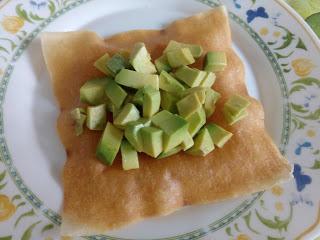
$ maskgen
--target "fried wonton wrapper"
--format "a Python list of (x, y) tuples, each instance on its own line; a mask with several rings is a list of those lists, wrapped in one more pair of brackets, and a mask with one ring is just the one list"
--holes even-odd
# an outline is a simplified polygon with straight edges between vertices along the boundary
[[(67, 153), (67, 160), (63, 170), (64, 200), (62, 216), (62, 235), (102, 234), (149, 217), (167, 215), (187, 205), (210, 203), (245, 195), (269, 188), (276, 183), (291, 178), (291, 167), (288, 162), (280, 153), (266, 132), (264, 124), (264, 113), (261, 104), (251, 97), (248, 117), (231, 126), (226, 126), (222, 113), (222, 105), (230, 95), (237, 93), (249, 97), (245, 85), (243, 64), (231, 47), (231, 36), (226, 9), (222, 7), (174, 22), (162, 30), (144, 30), (130, 31), (112, 36), (104, 40), (92, 32), (44, 33), (42, 37), (43, 54), (52, 80), (53, 89), (61, 111), (58, 121), (58, 131)], [(119, 155), (112, 166), (104, 166), (95, 156), (95, 151), (101, 132), (87, 130), (79, 137), (75, 136), (70, 110), (80, 105), (79, 98), (79, 89), (86, 81), (95, 77), (103, 76), (92, 64), (106, 52), (113, 53), (122, 50), (130, 51), (135, 43), (140, 41), (144, 42), (154, 59), (161, 54), (169, 40), (202, 45), (205, 51), (214, 50), (226, 51), (228, 64), (224, 71), (218, 74), (214, 88), (222, 94), (222, 98), (218, 102), (215, 114), (208, 122), (212, 121), (226, 128), (234, 134), (230, 141), (221, 149), (216, 149), (205, 157), (194, 157), (184, 153), (180, 153), (165, 159), (157, 160), (143, 154), (139, 154), (140, 166), (139, 170), (123, 171), (121, 165), (121, 159)]]

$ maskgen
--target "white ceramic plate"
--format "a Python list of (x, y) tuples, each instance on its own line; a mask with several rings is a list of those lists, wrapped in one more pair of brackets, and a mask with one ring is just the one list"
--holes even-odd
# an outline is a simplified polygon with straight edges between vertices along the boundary
[(188, 207), (169, 216), (147, 220), (115, 232), (110, 232), (109, 236), (92, 236), (85, 239), (214, 239), (235, 239), (239, 240), (254, 239), (282, 240), (287, 239), (312, 239), (320, 234), (320, 193), (318, 189), (320, 178), (320, 128), (320, 44), (316, 37), (305, 23), (286, 5), (280, 1), (254, 0), (202, 0), (198, 1), (190, 0), (141, 0), (137, 1), (121, 0), (29, 0), (2, 0), (0, 4), (0, 72), (1, 76), (0, 89), (0, 239), (60, 239), (59, 232), (60, 219), (59, 212), (62, 201), (62, 189), (60, 175), (65, 158), (64, 150), (57, 136), (55, 128), (58, 111), (49, 83), (49, 79), (41, 53), (39, 33), (43, 31), (66, 31), (88, 29), (95, 31), (104, 36), (128, 30), (160, 28), (175, 19), (191, 15), (224, 3), (229, 9), (235, 49), (245, 63), (247, 84), (250, 94), (261, 100), (265, 109), (266, 116), (265, 123), (268, 131), (283, 153), (294, 165), (294, 180), (282, 186), (275, 186), (269, 191), (258, 193), (248, 197), (211, 205)]

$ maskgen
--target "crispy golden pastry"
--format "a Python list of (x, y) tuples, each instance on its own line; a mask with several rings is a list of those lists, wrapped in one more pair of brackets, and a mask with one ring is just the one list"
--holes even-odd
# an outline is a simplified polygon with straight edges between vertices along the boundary
[[(175, 21), (162, 30), (138, 30), (126, 32), (112, 36), (104, 40), (95, 33), (86, 31), (58, 33), (43, 33), (42, 38), (43, 53), (51, 78), (55, 96), (61, 111), (57, 124), (58, 132), (67, 154), (67, 160), (63, 170), (64, 201), (62, 215), (62, 235), (102, 234), (150, 217), (167, 215), (187, 205), (211, 203), (249, 194), (269, 188), (276, 183), (290, 178), (292, 169), (289, 163), (280, 153), (265, 130), (263, 108), (257, 100), (250, 98), (251, 104), (248, 110), (248, 117), (231, 126), (226, 126), (222, 113), (222, 106), (229, 96), (236, 93), (247, 96), (243, 63), (231, 48), (231, 34), (226, 9), (222, 7), (190, 17)], [(205, 52), (211, 50), (226, 51), (228, 64), (225, 70), (218, 74), (214, 89), (221, 93), (222, 97), (218, 102), (215, 114), (208, 120), (219, 124), (235, 135), (222, 149), (216, 149), (205, 157), (195, 157), (182, 153), (160, 160), (154, 159), (144, 154), (139, 154), (140, 168), (136, 170), (124, 171), (121, 166), (121, 159), (119, 155), (112, 166), (105, 166), (95, 156), (95, 150), (101, 133), (87, 130), (77, 138), (74, 132), (70, 111), (81, 104), (79, 100), (79, 89), (89, 79), (103, 76), (92, 64), (106, 52), (113, 53), (122, 50), (130, 51), (135, 43), (141, 41), (145, 43), (153, 59), (159, 57), (169, 40), (202, 45)], [(202, 67), (202, 59), (200, 59), (197, 67)]]

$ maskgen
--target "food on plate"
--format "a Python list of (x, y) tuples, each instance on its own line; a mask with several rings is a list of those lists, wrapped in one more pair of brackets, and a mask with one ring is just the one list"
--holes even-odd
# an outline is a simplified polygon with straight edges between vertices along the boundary
[(292, 167), (281, 154), (265, 130), (263, 109), (260, 103), (249, 96), (246, 88), (243, 64), (231, 47), (231, 36), (226, 8), (220, 7), (215, 9), (173, 22), (161, 30), (136, 30), (122, 33), (103, 39), (93, 32), (83, 31), (59, 33), (44, 33), (42, 37), (43, 54), (52, 80), (53, 89), (61, 112), (58, 121), (58, 132), (68, 155), (63, 173), (64, 200), (62, 214), (62, 234), (72, 236), (104, 233), (150, 217), (167, 215), (185, 206), (215, 202), (248, 194), (269, 188), (277, 183), (291, 178)]

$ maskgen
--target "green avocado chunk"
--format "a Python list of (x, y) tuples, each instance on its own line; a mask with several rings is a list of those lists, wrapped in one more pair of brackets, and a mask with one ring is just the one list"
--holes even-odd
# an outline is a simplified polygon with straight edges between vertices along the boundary
[(142, 106), (143, 105), (144, 93), (144, 88), (140, 88), (140, 89), (136, 91), (135, 95), (133, 96), (132, 101), (134, 104)]
[(125, 99), (126, 99), (127, 95), (126, 91), (119, 85), (115, 82), (110, 80), (106, 86), (105, 91), (107, 96), (110, 100), (115, 106), (116, 108), (120, 108)]
[(108, 69), (112, 75), (113, 76), (114, 76), (122, 69), (126, 68), (128, 65), (128, 61), (122, 54), (118, 53), (116, 53), (107, 61), (106, 65)]
[(188, 133), (188, 122), (184, 119), (178, 115), (173, 114), (165, 110), (163, 110), (152, 117), (151, 120), (153, 124), (163, 130), (163, 151), (167, 152), (168, 151), (182, 143)]
[(224, 69), (227, 65), (227, 60), (225, 52), (216, 51), (214, 52), (208, 52), (205, 59), (204, 70), (207, 71), (216, 72), (223, 71)]
[(99, 79), (95, 79), (87, 81), (80, 89), (80, 101), (91, 105), (98, 105), (106, 102), (105, 88), (109, 81), (113, 80), (109, 78), (101, 78)]
[(191, 64), (195, 62), (195, 60), (192, 55), (190, 50), (187, 48), (180, 48), (180, 49), (169, 51), (166, 54), (168, 61), (171, 67), (175, 68), (178, 67)]
[(142, 137), (143, 147), (143, 152), (144, 152), (152, 157), (156, 158), (162, 151), (163, 149), (162, 141), (163, 131), (160, 129), (153, 127), (143, 127), (140, 131)]
[(192, 155), (199, 156), (205, 156), (209, 153), (214, 150), (214, 144), (209, 133), (208, 129), (204, 128), (199, 131), (195, 138), (193, 147), (188, 150), (187, 153)]
[(161, 98), (160, 93), (160, 91), (153, 88), (149, 86), (145, 87), (144, 88), (143, 109), (143, 117), (149, 118), (159, 111)]
[(202, 107), (202, 105), (196, 93), (193, 93), (186, 96), (177, 102), (177, 108), (180, 115), (185, 118), (189, 117), (192, 114)]
[(189, 116), (185, 118), (189, 124), (188, 131), (191, 136), (194, 137), (201, 128), (201, 127), (205, 125), (206, 121), (206, 116), (205, 112), (203, 108), (199, 108), (198, 110)]
[(176, 95), (185, 90), (185, 87), (177, 80), (168, 73), (166, 71), (162, 71), (159, 78), (159, 88), (170, 93), (176, 94)]
[(219, 93), (210, 88), (207, 88), (206, 91), (206, 96), (205, 101), (203, 106), (206, 114), (207, 119), (208, 118), (214, 113), (215, 109), (215, 105), (217, 101), (218, 101), (221, 96)]
[(77, 136), (81, 135), (83, 132), (83, 126), (85, 122), (86, 118), (86, 113), (85, 109), (81, 108), (75, 108), (70, 112), (71, 116), (74, 121), (74, 127), (76, 135)]
[(92, 106), (88, 106), (87, 109), (87, 115), (86, 124), (89, 130), (103, 130), (105, 127), (107, 114), (106, 109), (106, 105), (104, 104), (100, 104), (102, 105)]
[(160, 159), (168, 157), (178, 153), (182, 150), (182, 146), (178, 146), (166, 152), (162, 152), (157, 158), (158, 159)]
[(243, 97), (239, 95), (232, 95), (227, 101), (224, 105), (223, 110), (223, 114), (229, 125), (231, 125), (247, 116), (247, 112), (246, 110), (249, 105), (250, 105), (250, 101)]
[(164, 110), (166, 110), (172, 113), (176, 113), (178, 112), (176, 104), (179, 99), (178, 97), (172, 94), (165, 91), (161, 91), (161, 108)]
[(120, 148), (121, 143), (123, 136), (123, 132), (114, 126), (109, 122), (108, 122), (96, 149), (96, 156), (104, 163), (111, 166)]
[(143, 150), (142, 145), (142, 138), (140, 132), (140, 130), (146, 126), (142, 123), (138, 121), (134, 121), (136, 122), (131, 122), (125, 127), (125, 131), (124, 133), (126, 138), (137, 151), (140, 152)]
[(122, 128), (124, 127), (130, 122), (138, 120), (140, 117), (139, 110), (131, 103), (127, 103), (122, 109), (119, 113), (114, 120), (114, 125), (120, 128)]
[(200, 86), (205, 87), (211, 88), (213, 85), (216, 79), (216, 75), (214, 73), (210, 72), (206, 72), (206, 76), (203, 79), (200, 84)]
[(123, 140), (121, 144), (121, 152), (122, 162), (122, 166), (124, 170), (138, 169), (139, 167), (139, 163), (137, 151), (132, 147), (128, 141), (124, 140)]
[(227, 141), (231, 138), (233, 134), (230, 132), (215, 124), (211, 123), (210, 123), (206, 125), (206, 127), (208, 130), (212, 140), (214, 144), (220, 148), (222, 148)]
[(129, 87), (137, 89), (143, 88), (145, 86), (150, 86), (158, 90), (159, 88), (159, 79), (158, 75), (154, 74), (150, 74), (142, 73), (131, 70), (125, 69), (123, 69), (116, 75), (115, 80), (117, 83), (127, 87)]
[(196, 94), (201, 104), (204, 104), (206, 96), (206, 88), (202, 87), (192, 87), (194, 88), (189, 88), (182, 92), (182, 97), (184, 97), (190, 94)]
[(95, 67), (99, 70), (105, 74), (109, 76), (112, 76), (113, 75), (109, 69), (108, 70), (107, 63), (110, 59), (110, 57), (108, 53), (106, 53), (98, 59), (94, 64)]
[(147, 49), (144, 43), (140, 42), (139, 42), (135, 44), (130, 56), (130, 62), (133, 67), (137, 72), (146, 73), (156, 73), (157, 71), (154, 65), (151, 61), (151, 57), (147, 50)]
[(155, 60), (155, 65), (157, 70), (159, 74), (163, 71), (170, 72), (172, 69), (167, 59), (167, 56), (166, 55), (162, 55), (162, 56)]
[(193, 56), (193, 57), (197, 58), (201, 56), (203, 52), (203, 50), (201, 46), (200, 45), (190, 44), (182, 43), (172, 40), (171, 39), (167, 46), (163, 52), (166, 53), (169, 51), (176, 50), (182, 48), (189, 48), (190, 51)]
[(175, 72), (175, 76), (181, 81), (182, 81), (188, 85), (190, 88), (199, 86), (206, 75), (206, 72), (193, 68), (191, 68), (187, 66), (182, 66)]
[(192, 137), (189, 133), (187, 133), (181, 145), (183, 149), (183, 151), (185, 151), (189, 149), (194, 145), (194, 141)]

